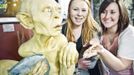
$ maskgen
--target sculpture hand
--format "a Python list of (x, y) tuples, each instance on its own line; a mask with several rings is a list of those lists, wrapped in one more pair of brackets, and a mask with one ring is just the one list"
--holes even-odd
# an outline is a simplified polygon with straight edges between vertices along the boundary
[(69, 42), (67, 46), (64, 48), (60, 54), (60, 63), (64, 65), (65, 66), (70, 67), (72, 65), (77, 63), (78, 57), (78, 53), (76, 49), (76, 44), (72, 42)]
[(29, 75), (50, 75), (48, 74), (49, 72), (49, 68), (50, 70), (49, 65), (46, 61), (47, 60), (42, 60), (38, 62), (30, 73)]

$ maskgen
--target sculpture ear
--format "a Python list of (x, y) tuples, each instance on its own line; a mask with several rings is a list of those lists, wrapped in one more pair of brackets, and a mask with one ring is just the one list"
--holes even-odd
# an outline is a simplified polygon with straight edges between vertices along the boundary
[(26, 28), (29, 29), (33, 29), (34, 27), (33, 21), (31, 15), (25, 12), (19, 12), (16, 16), (20, 21), (21, 25)]

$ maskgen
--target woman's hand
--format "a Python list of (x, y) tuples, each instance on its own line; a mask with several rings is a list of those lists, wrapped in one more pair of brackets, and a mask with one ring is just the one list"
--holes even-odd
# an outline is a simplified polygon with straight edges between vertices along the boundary
[(100, 44), (92, 44), (91, 48), (90, 46), (85, 52), (84, 51), (83, 58), (89, 58), (93, 56), (98, 55), (98, 53), (102, 52), (106, 49)]
[(88, 69), (89, 64), (90, 66), (90, 61), (83, 58), (81, 58), (80, 60), (79, 58), (78, 64), (78, 68), (83, 69)]
[(94, 46), (89, 47), (87, 50), (86, 49), (83, 55), (84, 60), (85, 59), (88, 58), (92, 58), (90, 57), (97, 55), (97, 50), (94, 50)]
[(98, 57), (96, 56), (94, 56), (88, 59), (84, 59), (84, 58), (79, 59), (78, 64), (78, 68), (81, 69), (93, 69), (95, 66), (98, 59)]

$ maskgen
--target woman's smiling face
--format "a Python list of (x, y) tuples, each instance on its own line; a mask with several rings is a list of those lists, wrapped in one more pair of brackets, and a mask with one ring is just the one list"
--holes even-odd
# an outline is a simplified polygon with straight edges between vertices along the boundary
[(119, 12), (119, 8), (117, 4), (118, 3), (112, 2), (113, 3), (109, 4), (107, 8), (102, 12), (101, 11), (100, 19), (101, 17), (101, 21), (106, 28), (110, 28), (117, 27), (120, 13)]
[(78, 25), (78, 26), (83, 24), (85, 21), (87, 17), (89, 8), (87, 4), (84, 0), (73, 0), (69, 9), (70, 10), (69, 14), (71, 19), (74, 24), (74, 25)]

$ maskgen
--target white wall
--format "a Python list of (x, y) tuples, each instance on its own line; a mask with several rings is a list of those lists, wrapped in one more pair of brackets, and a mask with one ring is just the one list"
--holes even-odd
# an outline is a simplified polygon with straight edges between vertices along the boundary
[(66, 19), (67, 17), (68, 7), (68, 3), (69, 5), (70, 0), (58, 0), (58, 1), (60, 4), (62, 8), (62, 10), (63, 18)]

